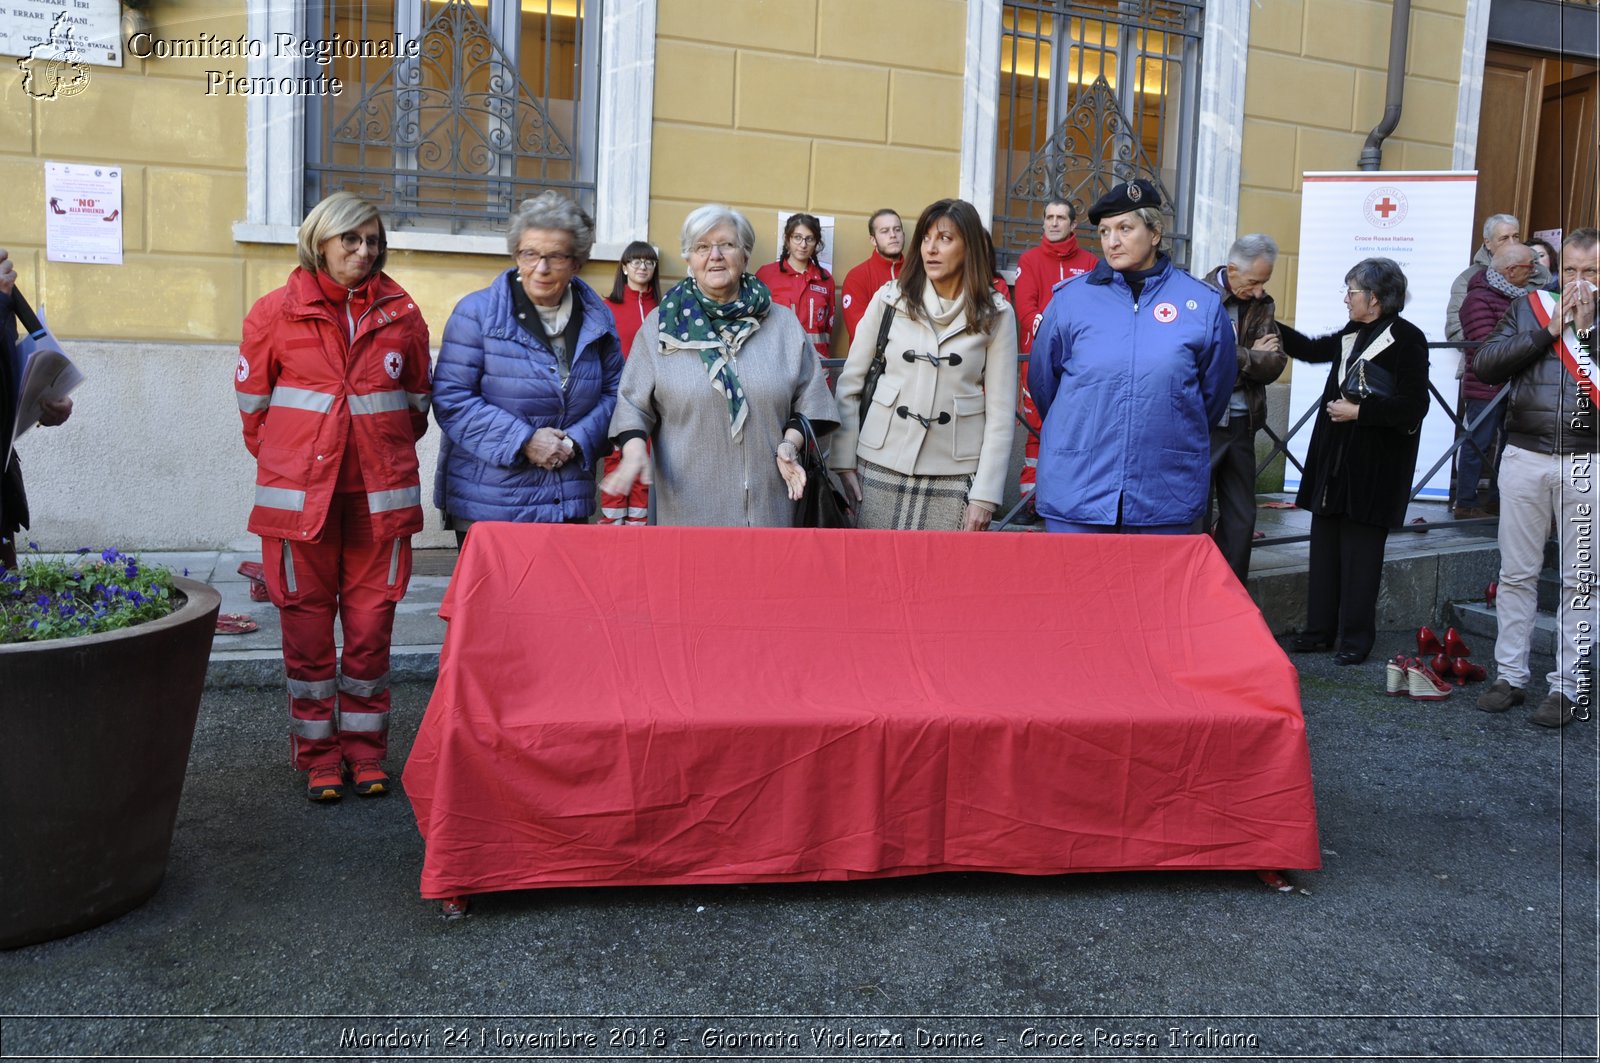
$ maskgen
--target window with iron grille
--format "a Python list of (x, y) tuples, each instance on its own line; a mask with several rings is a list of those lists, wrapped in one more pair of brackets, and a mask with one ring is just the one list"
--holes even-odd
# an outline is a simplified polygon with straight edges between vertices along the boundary
[(335, 190), (352, 191), (377, 205), (391, 228), (456, 234), (501, 232), (516, 203), (549, 188), (563, 192), (594, 214), (599, 0), (318, 0), (307, 7), (311, 38), (332, 41), (416, 41), (414, 58), (336, 57), (329, 68), (312, 70), (344, 81), (343, 93), (321, 97), (306, 109), (304, 185), (307, 208)]
[(1176, 263), (1188, 263), (1188, 224), (1199, 110), (1200, 51), (1205, 0), (1005, 0), (1003, 5), (993, 233), (1002, 268), (1013, 268), (1021, 253), (1039, 242), (1044, 202), (1059, 195), (1076, 206), (1079, 240), (1094, 250), (1094, 232), (1086, 217), (1086, 208), (1117, 183), (1141, 177), (1156, 184), (1170, 214), (1167, 244)]

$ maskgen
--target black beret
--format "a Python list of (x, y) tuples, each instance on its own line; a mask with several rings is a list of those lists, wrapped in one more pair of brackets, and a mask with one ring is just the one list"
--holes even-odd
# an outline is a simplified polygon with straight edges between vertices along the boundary
[(1142, 178), (1115, 186), (1088, 209), (1088, 218), (1091, 224), (1097, 225), (1102, 218), (1126, 213), (1145, 207), (1159, 208), (1161, 204), (1160, 194), (1152, 183)]

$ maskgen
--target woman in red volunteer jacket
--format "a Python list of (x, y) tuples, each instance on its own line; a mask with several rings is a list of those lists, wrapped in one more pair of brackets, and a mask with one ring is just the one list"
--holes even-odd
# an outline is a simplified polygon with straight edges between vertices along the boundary
[[(382, 764), (387, 750), (390, 644), (395, 606), (405, 593), (411, 569), (411, 535), (423, 528), (416, 442), (426, 431), (430, 394), (428, 331), (415, 301), (383, 272), (387, 238), (377, 208), (349, 192), (337, 192), (313, 207), (298, 231), (299, 263), (283, 286), (258, 300), (245, 319), (235, 383), (247, 447), (258, 462), (254, 505), (247, 527), (262, 537), (264, 569), (271, 600), (279, 608), (289, 698), (291, 751), (294, 767), (308, 773), (308, 796), (316, 802), (341, 798), (348, 782), (360, 795), (383, 794), (390, 785)], [(344, 634), (343, 654), (337, 660), (333, 625), (337, 612)]]
[[(660, 302), (658, 255), (653, 246), (646, 241), (633, 241), (626, 248), (618, 265), (612, 290), (606, 298), (607, 306), (615, 320), (623, 357), (628, 357), (637, 333), (645, 318)], [(600, 524), (644, 525), (648, 517), (648, 484), (636, 481), (627, 495), (615, 495), (600, 491)], [(620, 451), (612, 451), (604, 458), (604, 476), (614, 472), (621, 459)]]
[(784, 231), (784, 252), (778, 261), (762, 266), (755, 275), (770, 289), (773, 303), (792, 308), (821, 359), (829, 357), (834, 313), (834, 289), (831, 274), (817, 263), (817, 257), (824, 247), (820, 222), (814, 215), (796, 212), (787, 219)]

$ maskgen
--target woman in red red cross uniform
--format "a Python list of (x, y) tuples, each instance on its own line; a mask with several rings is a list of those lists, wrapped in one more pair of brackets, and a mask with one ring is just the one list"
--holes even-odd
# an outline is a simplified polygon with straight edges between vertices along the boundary
[(783, 253), (777, 261), (761, 266), (756, 275), (770, 290), (773, 303), (792, 308), (821, 359), (829, 357), (834, 316), (834, 288), (831, 274), (819, 264), (818, 257), (823, 249), (822, 227), (818, 218), (806, 213), (795, 213), (785, 223)]
[[(261, 536), (268, 591), (280, 614), (289, 699), (291, 752), (295, 768), (308, 773), (308, 796), (315, 801), (336, 800), (351, 786), (359, 795), (381, 795), (391, 786), (383, 765), (387, 748), (390, 644), (395, 607), (406, 591), (411, 569), (411, 536), (423, 527), (416, 442), (426, 431), (430, 392), (428, 329), (414, 300), (381, 270), (386, 258), (385, 230), (376, 207), (350, 193), (338, 191), (314, 207), (298, 230), (298, 266), (283, 286), (258, 300), (245, 319), (236, 380), (245, 444), (257, 461), (255, 501), (247, 527)], [(337, 655), (333, 631), (336, 614), (344, 634), (343, 656)]]

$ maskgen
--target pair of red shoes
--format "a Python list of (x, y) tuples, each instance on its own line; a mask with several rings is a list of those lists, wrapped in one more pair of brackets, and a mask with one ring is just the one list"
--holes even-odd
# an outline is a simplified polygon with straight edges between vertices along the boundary
[(1483, 667), (1470, 661), (1470, 649), (1454, 628), (1448, 628), (1442, 641), (1428, 626), (1422, 626), (1417, 634), (1418, 654), (1439, 677), (1448, 680), (1452, 678), (1457, 686), (1463, 686), (1468, 682), (1478, 682), (1486, 679), (1487, 673)]

